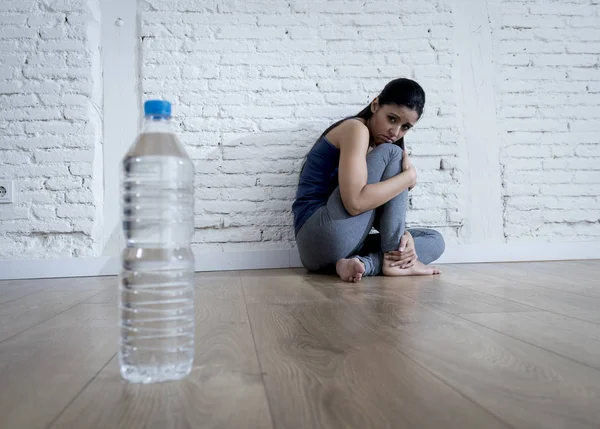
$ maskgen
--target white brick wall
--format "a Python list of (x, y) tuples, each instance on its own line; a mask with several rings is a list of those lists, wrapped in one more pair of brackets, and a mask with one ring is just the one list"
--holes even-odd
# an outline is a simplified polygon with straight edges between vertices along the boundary
[(94, 222), (101, 204), (97, 186), (92, 190), (93, 162), (101, 140), (101, 129), (97, 109), (101, 99), (94, 78), (99, 71), (99, 59), (98, 31), (94, 25), (99, 19), (96, 0), (34, 1), (30, 0), (0, 1), (0, 178), (18, 180), (17, 204), (0, 204), (0, 259), (25, 258), (67, 257), (98, 254)]
[(508, 241), (529, 241), (533, 238), (546, 241), (600, 240), (600, 75), (600, 2), (587, 0), (552, 1), (532, 0), (501, 0), (493, 12), (497, 22), (495, 41), (497, 64), (498, 121), (503, 131), (501, 155), (505, 207), (504, 214), (505, 235)]
[[(455, 75), (457, 55), (470, 54), (457, 41), (454, 26), (459, 15), (456, 0), (374, 0), (370, 2), (310, 0), (223, 0), (206, 2), (191, 0), (140, 0), (141, 97), (164, 97), (174, 102), (175, 125), (196, 166), (196, 232), (193, 239), (198, 250), (243, 250), (288, 248), (293, 242), (291, 207), (303, 158), (320, 132), (333, 121), (361, 110), (390, 79), (405, 75), (421, 82), (428, 97), (424, 118), (406, 139), (419, 173), (419, 184), (412, 193), (409, 224), (432, 226), (442, 231), (449, 242), (472, 243), (468, 226), (474, 222), (464, 207), (468, 192), (466, 169), (473, 160), (460, 130), (465, 117), (460, 110), (461, 85), (468, 80)], [(100, 0), (1, 0), (0, 5), (0, 177), (19, 181), (17, 204), (0, 206), (0, 259), (62, 257), (100, 254), (113, 226), (103, 225), (102, 126), (102, 85), (99, 38)], [(496, 96), (495, 120), (500, 131), (500, 163), (502, 167), (504, 236), (507, 241), (547, 241), (600, 240), (600, 15), (600, 4), (595, 0), (485, 0), (491, 23), (495, 76), (491, 85)], [(105, 165), (106, 175), (118, 174), (118, 162)]]
[(212, 3), (191, 1), (149, 0), (141, 2), (143, 98), (164, 97), (173, 101), (178, 132), (196, 163), (197, 212), (195, 242), (201, 249), (245, 249), (287, 247), (293, 243), (291, 207), (301, 163), (317, 136), (331, 122), (358, 112), (393, 78), (405, 76), (418, 80), (426, 90), (428, 101), (423, 119), (407, 138), (416, 166), (421, 170), (419, 186), (413, 192), (409, 223), (434, 226), (444, 230), (450, 241), (455, 240), (463, 220), (456, 207), (462, 175), (457, 169), (456, 112), (451, 71), (452, 54), (452, 17), (450, 5), (443, 1), (408, 2), (372, 1), (363, 6), (363, 2), (311, 1), (221, 1)]

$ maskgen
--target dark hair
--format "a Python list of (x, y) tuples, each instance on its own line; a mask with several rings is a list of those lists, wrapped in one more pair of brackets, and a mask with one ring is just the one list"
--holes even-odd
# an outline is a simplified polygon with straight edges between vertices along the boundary
[[(395, 104), (401, 106), (405, 106), (417, 112), (419, 117), (422, 115), (425, 103), (425, 93), (422, 87), (416, 82), (410, 79), (404, 78), (399, 78), (389, 82), (380, 93), (378, 97), (380, 105), (391, 104)], [(318, 141), (331, 130), (347, 119), (356, 118), (361, 118), (367, 120), (373, 116), (371, 108), (371, 103), (357, 114), (343, 119), (333, 124), (325, 130), (317, 140)], [(404, 137), (393, 143), (399, 146), (404, 150)]]

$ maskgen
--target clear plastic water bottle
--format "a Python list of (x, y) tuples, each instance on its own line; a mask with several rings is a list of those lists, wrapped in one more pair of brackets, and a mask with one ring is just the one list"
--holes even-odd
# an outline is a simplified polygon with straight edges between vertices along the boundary
[(192, 162), (171, 128), (171, 104), (165, 101), (151, 100), (144, 104), (145, 121), (144, 128), (123, 159), (122, 184), (122, 217), (126, 246), (123, 250), (119, 300), (120, 324), (120, 340), (119, 361), (122, 377), (130, 382), (149, 383), (183, 378), (191, 372), (194, 355), (194, 258), (190, 245), (194, 229), (194, 170)]

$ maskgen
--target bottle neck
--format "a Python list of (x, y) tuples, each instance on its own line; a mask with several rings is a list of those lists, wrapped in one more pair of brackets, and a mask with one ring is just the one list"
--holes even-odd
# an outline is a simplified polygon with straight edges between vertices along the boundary
[(173, 133), (170, 117), (164, 116), (145, 116), (144, 119), (142, 129), (142, 133)]

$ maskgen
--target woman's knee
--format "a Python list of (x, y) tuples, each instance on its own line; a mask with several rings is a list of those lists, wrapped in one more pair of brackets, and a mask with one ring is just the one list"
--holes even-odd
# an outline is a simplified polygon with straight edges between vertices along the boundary
[(438, 231), (432, 230), (431, 232), (434, 245), (433, 247), (434, 251), (435, 260), (439, 259), (439, 257), (441, 257), (445, 250), (445, 241), (442, 234)]
[(388, 143), (384, 143), (386, 144), (381, 144), (374, 149), (368, 154), (371, 156), (380, 155), (385, 159), (387, 164), (393, 160), (401, 159), (403, 154), (402, 148), (394, 144)]

